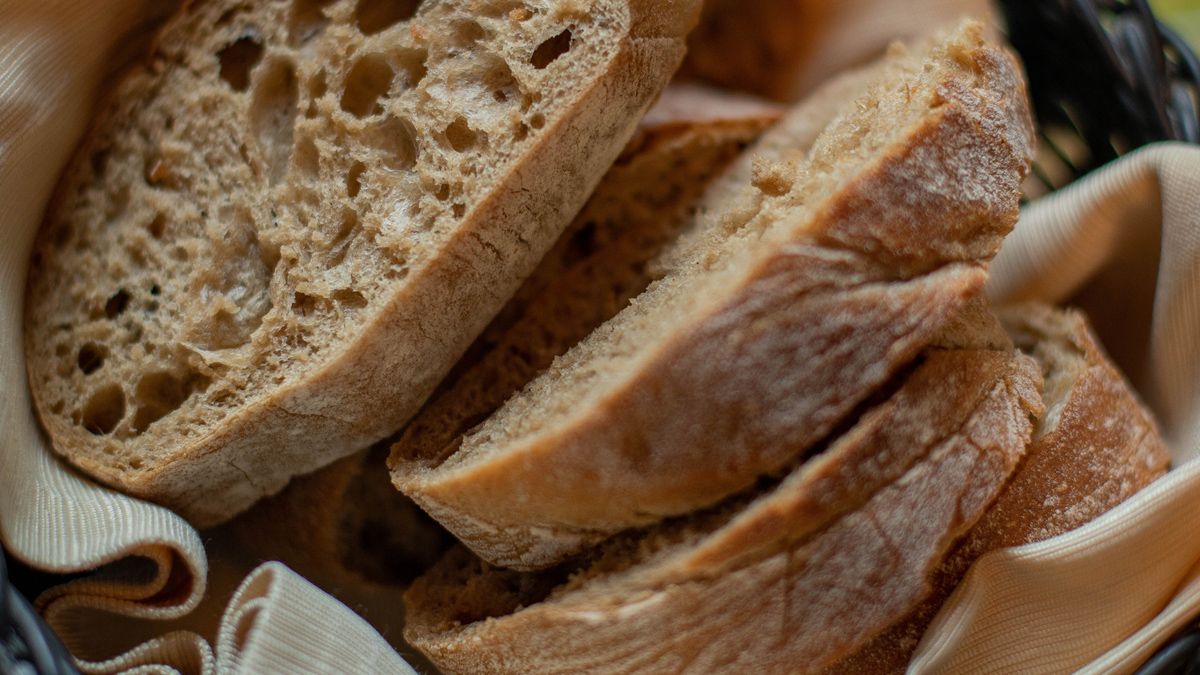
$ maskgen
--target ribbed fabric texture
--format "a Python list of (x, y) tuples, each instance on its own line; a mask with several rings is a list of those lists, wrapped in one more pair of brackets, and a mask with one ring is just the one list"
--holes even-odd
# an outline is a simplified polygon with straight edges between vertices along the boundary
[[(910, 666), (913, 673), (993, 673), (1132, 672), (1170, 636), (1200, 613), (1200, 462), (1194, 461), (1200, 453), (1200, 241), (1200, 147), (1165, 143), (1143, 149), (1076, 184), (1029, 206), (993, 267), (989, 291), (996, 299), (1025, 298), (1077, 302), (1093, 316), (1117, 318), (1096, 324), (1104, 343), (1120, 353), (1136, 355), (1128, 365), (1145, 371), (1132, 375), (1158, 416), (1172, 445), (1174, 471), (1090, 525), (1043, 543), (992, 553), (980, 559), (931, 627)], [(1120, 316), (1136, 316), (1143, 288), (1151, 289), (1150, 325), (1134, 332), (1120, 325)], [(1145, 251), (1158, 255), (1157, 267), (1145, 264)], [(1091, 292), (1102, 279), (1104, 293)]]
[[(981, 559), (926, 636), (911, 668), (915, 672), (1130, 672), (1177, 629), (1200, 614), (1200, 463), (1191, 462), (1200, 449), (1200, 149), (1175, 144), (1148, 148), (1029, 208), (993, 268), (992, 293), (998, 297), (1078, 301), (1095, 316), (1102, 335), (1157, 411), (1171, 440), (1178, 469), (1120, 507), (1080, 530), (1036, 545), (996, 552)], [(162, 10), (162, 0), (4, 0), (0, 5), (0, 237), (0, 459), (0, 536), (11, 553), (41, 570), (92, 573), (51, 590), (38, 599), (38, 607), (81, 659), (85, 671), (99, 673), (412, 673), (382, 637), (352, 611), (276, 562), (252, 572), (236, 591), (219, 623), (214, 647), (197, 633), (177, 630), (138, 645), (136, 636), (195, 609), (207, 592), (208, 561), (201, 538), (186, 522), (168, 511), (97, 487), (55, 461), (31, 414), (22, 363), (21, 308), (29, 246), (58, 174), (84, 129), (112, 47), (149, 12)], [(1148, 309), (1142, 322), (1120, 322), (1121, 310)]]

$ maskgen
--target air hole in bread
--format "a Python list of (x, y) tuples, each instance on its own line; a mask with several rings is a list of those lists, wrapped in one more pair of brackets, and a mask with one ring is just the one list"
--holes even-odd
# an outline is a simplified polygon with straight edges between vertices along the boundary
[(294, 0), (292, 6), (289, 19), (289, 35), (291, 42), (294, 46), (303, 45), (319, 35), (329, 23), (329, 19), (322, 10), (333, 0)]
[(130, 295), (125, 289), (120, 289), (106, 300), (104, 311), (105, 315), (108, 319), (115, 319), (126, 311), (130, 299)]
[(366, 140), (381, 152), (384, 165), (393, 171), (408, 171), (415, 165), (419, 152), (415, 127), (406, 119), (395, 117), (389, 117), (374, 125)]
[(545, 116), (540, 113), (535, 113), (530, 119), (530, 126), (534, 129), (540, 129), (544, 127), (545, 123)]
[(465, 214), (465, 205), (461, 203), (455, 203), (452, 207), (452, 213), (455, 218), (461, 219)]
[(107, 351), (104, 347), (93, 343), (86, 343), (80, 348), (76, 359), (79, 370), (85, 375), (90, 375), (102, 368), (105, 362)]
[(347, 195), (352, 198), (359, 194), (361, 187), (361, 179), (366, 167), (362, 162), (355, 162), (351, 167), (346, 177)]
[(420, 0), (359, 0), (355, 10), (355, 18), (356, 24), (361, 32), (366, 35), (372, 35), (383, 31), (414, 16), (420, 5)]
[(91, 167), (94, 175), (98, 178), (102, 177), (106, 170), (109, 153), (107, 148), (102, 148), (92, 152), (89, 158)]
[(297, 145), (295, 155), (295, 164), (298, 170), (307, 177), (313, 178), (318, 176), (320, 165), (320, 154), (314, 140), (309, 137), (304, 137)]
[(132, 429), (135, 434), (141, 434), (151, 425), (182, 406), (195, 391), (200, 380), (192, 373), (182, 377), (170, 371), (148, 372), (140, 378), (136, 387), (134, 397), (137, 407), (132, 424)]
[(316, 311), (319, 300), (314, 296), (300, 292), (295, 292), (293, 300), (292, 309), (295, 314), (302, 316), (308, 316), (312, 314)]
[(272, 184), (278, 183), (285, 175), (292, 148), (297, 101), (297, 85), (294, 65), (288, 59), (276, 58), (265, 65), (255, 85), (254, 96), (250, 111), (251, 123), (268, 171), (268, 178)]
[(470, 48), (486, 36), (485, 30), (475, 21), (468, 20), (456, 22), (452, 25), (453, 41), (461, 48)]
[(427, 73), (426, 62), (428, 58), (428, 52), (423, 49), (399, 49), (394, 52), (395, 59), (398, 65), (401, 77), (400, 86), (405, 89), (414, 87), (422, 81)]
[(161, 293), (161, 287), (157, 284), (153, 284), (149, 290), (150, 295), (158, 297)]
[(153, 218), (147, 226), (147, 230), (154, 239), (160, 239), (164, 236), (166, 227), (166, 218), (164, 214), (159, 213)]
[(366, 298), (361, 292), (351, 289), (340, 289), (333, 294), (333, 300), (340, 305), (346, 308), (355, 309), (360, 309), (364, 308), (369, 304)]
[(384, 112), (379, 100), (388, 92), (396, 73), (383, 56), (376, 54), (368, 54), (359, 59), (352, 67), (347, 75), (340, 104), (343, 110), (360, 118)]
[(543, 42), (534, 50), (530, 60), (531, 65), (538, 69), (544, 69), (560, 57), (568, 52), (572, 46), (573, 34), (570, 29), (566, 29)]
[(262, 58), (264, 50), (262, 43), (253, 36), (246, 36), (237, 40), (220, 51), (218, 55), (220, 66), (220, 76), (234, 91), (243, 92), (249, 88), (252, 72)]
[(445, 136), (451, 147), (458, 152), (463, 152), (471, 149), (475, 144), (477, 140), (477, 135), (470, 127), (464, 118), (460, 117), (445, 128)]
[(81, 424), (90, 433), (94, 435), (107, 435), (112, 433), (120, 422), (124, 419), (126, 411), (125, 395), (120, 386), (115, 384), (109, 384), (95, 391), (86, 401), (81, 414)]

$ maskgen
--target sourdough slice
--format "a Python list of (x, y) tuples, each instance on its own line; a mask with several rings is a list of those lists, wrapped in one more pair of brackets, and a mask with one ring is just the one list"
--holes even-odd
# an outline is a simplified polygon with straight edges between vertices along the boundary
[(907, 613), (928, 592), (928, 578), (952, 544), (982, 514), (1017, 465), (1040, 414), (1040, 373), (1032, 360), (1007, 346), (995, 350), (996, 338), (984, 328), (976, 345), (957, 348), (931, 347), (891, 397), (871, 411), (824, 452), (751, 501), (743, 496), (708, 512), (661, 525), (643, 534), (623, 534), (606, 543), (584, 563), (534, 574), (497, 570), (458, 547), (415, 583), (406, 594), (406, 638), (446, 672), (545, 673), (590, 672), (817, 672)]
[(931, 596), (905, 618), (831, 670), (842, 674), (903, 672), (927, 627), (976, 559), (989, 551), (1045, 540), (1081, 526), (1121, 503), (1166, 472), (1170, 457), (1153, 418), (1104, 353), (1081, 312), (1059, 310), (1035, 303), (1000, 309), (1001, 318), (1019, 347), (1037, 359), (1045, 378), (1045, 414), (1021, 466), (984, 516), (957, 545), (936, 573)]
[[(779, 108), (755, 99), (729, 95), (700, 86), (669, 86), (575, 220), (502, 311), (471, 348), (404, 433), (402, 443), (444, 444), (446, 435), (480, 413), (487, 414), (556, 356), (609, 316), (649, 283), (645, 263), (682, 223), (704, 185), (779, 115)], [(265, 558), (280, 559), (310, 579), (328, 586), (374, 582), (403, 584), (441, 556), (447, 539), (411, 501), (394, 489), (381, 469), (387, 452), (384, 446), (340, 460), (311, 475), (294, 479), (283, 492), (260, 503), (233, 523), (246, 549)]]
[[(763, 140), (773, 151), (751, 157), (750, 181), (712, 211), (702, 207), (694, 224), (654, 265), (662, 277), (460, 440), (431, 454), (392, 454), (395, 483), (487, 561), (524, 570), (548, 566), (618, 531), (707, 506), (752, 485), (760, 476), (777, 472), (830, 431), (852, 409), (914, 355), (982, 284), (987, 263), (1016, 218), (1018, 184), (1027, 166), (1032, 140), (1024, 89), (1011, 56), (984, 41), (980, 24), (965, 22), (913, 51), (895, 50), (865, 95), (844, 104), (805, 156), (791, 156), (789, 144)], [(717, 183), (714, 192), (728, 196), (732, 188)]]
[(698, 13), (698, 0), (472, 0), (277, 0), (254, 3), (211, 0), (186, 4), (164, 29), (147, 64), (124, 79), (65, 176), (36, 246), (27, 297), (26, 348), (33, 401), (57, 451), (98, 480), (174, 508), (200, 526), (221, 522), (288, 481), (371, 444), (405, 423), (569, 223), (682, 58), (684, 35)]
[(671, 86), (643, 121), (641, 127), (578, 216), (501, 313), (475, 343), (400, 437), (392, 453), (398, 456), (435, 456), (458, 442), (462, 434), (490, 414), (556, 358), (618, 312), (654, 279), (649, 263), (687, 224), (706, 185), (768, 126), (779, 118), (778, 108), (761, 102), (692, 86)]

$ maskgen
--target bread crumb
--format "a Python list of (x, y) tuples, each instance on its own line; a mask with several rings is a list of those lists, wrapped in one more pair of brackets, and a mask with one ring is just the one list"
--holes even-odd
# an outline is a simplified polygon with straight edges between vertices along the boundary
[(793, 161), (787, 160), (769, 160), (758, 156), (753, 162), (752, 169), (752, 184), (765, 195), (778, 196), (788, 193), (794, 184), (796, 173), (796, 167)]

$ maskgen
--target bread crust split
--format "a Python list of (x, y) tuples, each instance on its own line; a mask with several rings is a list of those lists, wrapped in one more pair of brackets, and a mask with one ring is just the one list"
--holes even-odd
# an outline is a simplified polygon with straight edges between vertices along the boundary
[(537, 574), (496, 570), (459, 547), (408, 590), (406, 638), (446, 672), (539, 673), (592, 672), (818, 672), (910, 611), (928, 593), (929, 576), (957, 538), (971, 527), (995, 498), (1025, 451), (1041, 409), (1041, 375), (1034, 361), (1010, 348), (994, 349), (986, 328), (972, 346), (932, 347), (892, 397), (871, 411), (825, 451), (752, 500), (740, 498), (719, 509), (606, 542), (587, 562)]
[(199, 527), (221, 523), (300, 475), (362, 448), (399, 429), (532, 269), (584, 201), (679, 63), (699, 1), (531, 0), (520, 7), (500, 0), (413, 3), (292, 0), (254, 4), (216, 0), (186, 5), (166, 26), (148, 63), (120, 84), (61, 183), (36, 247), (26, 304), (26, 353), (34, 404), (57, 452), (100, 482), (173, 508)]
[[(392, 453), (393, 476), (396, 484), (488, 562), (526, 571), (550, 566), (623, 529), (637, 527), (710, 505), (779, 471), (827, 433), (864, 398), (912, 358), (980, 288), (988, 262), (1016, 218), (1018, 186), (1031, 152), (1032, 130), (1019, 71), (1009, 54), (985, 41), (978, 24), (965, 23), (926, 47), (935, 85), (912, 73), (929, 73), (896, 52), (866, 93), (836, 108), (835, 120), (806, 156), (797, 160), (787, 119), (760, 141), (769, 150), (729, 174), (742, 183), (741, 195), (720, 181), (711, 188), (726, 204), (708, 213), (658, 262), (666, 277), (460, 441), (437, 458)], [(914, 103), (914, 92), (894, 84), (906, 75), (934, 90), (930, 107), (875, 155), (859, 147), (853, 111)], [(854, 175), (845, 177), (829, 195), (808, 202), (809, 177), (835, 171), (837, 158), (851, 158), (867, 153)], [(599, 385), (575, 385), (578, 396), (564, 399), (565, 383), (594, 372)], [(620, 336), (642, 331), (654, 336), (641, 345), (625, 345)], [(761, 232), (761, 242), (738, 249), (744, 232)], [(657, 315), (637, 313), (660, 299), (670, 308)], [(531, 420), (550, 420), (527, 432)]]
[(902, 619), (829, 671), (843, 674), (903, 672), (928, 626), (977, 558), (990, 551), (1042, 541), (1080, 527), (1120, 504), (1166, 472), (1170, 456), (1153, 418), (1121, 374), (1105, 354), (1083, 314), (1036, 303), (999, 308), (998, 313), (1019, 347), (1036, 358), (1046, 378), (1045, 406), (1049, 411), (1039, 423), (1033, 441), (1020, 466), (994, 503), (934, 572), (931, 595)]

